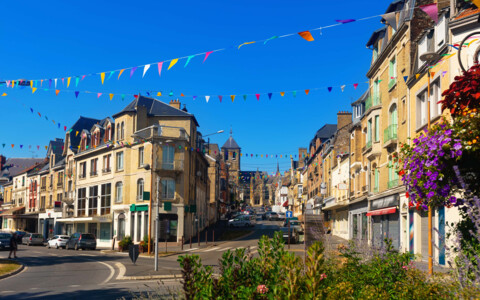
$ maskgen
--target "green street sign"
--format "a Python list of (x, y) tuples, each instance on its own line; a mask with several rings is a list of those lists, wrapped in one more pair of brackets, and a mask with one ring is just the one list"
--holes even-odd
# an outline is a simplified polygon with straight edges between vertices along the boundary
[(131, 213), (132, 212), (136, 211), (136, 205), (135, 204), (131, 204), (130, 209)]
[(150, 192), (148, 192), (144, 191), (143, 194), (143, 200), (150, 200)]
[(164, 202), (164, 210), (167, 211), (171, 211), (172, 209), (172, 203), (170, 202)]

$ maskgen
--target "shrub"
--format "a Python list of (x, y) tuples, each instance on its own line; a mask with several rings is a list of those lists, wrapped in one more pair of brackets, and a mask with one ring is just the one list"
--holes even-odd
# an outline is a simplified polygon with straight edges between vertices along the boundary
[(125, 236), (119, 243), (119, 247), (123, 249), (123, 250), (128, 249), (129, 246), (133, 244), (132, 238), (129, 236)]

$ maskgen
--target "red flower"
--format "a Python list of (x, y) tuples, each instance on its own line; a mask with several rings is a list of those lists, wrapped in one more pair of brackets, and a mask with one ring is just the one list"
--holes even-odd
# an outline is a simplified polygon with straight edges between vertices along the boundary
[[(402, 176), (406, 173), (405, 172), (402, 168), (402, 170), (400, 170), (398, 174), (401, 176)], [(408, 196), (407, 195), (407, 197), (408, 197)]]
[(407, 190), (406, 194), (406, 198), (409, 198), (409, 192)]

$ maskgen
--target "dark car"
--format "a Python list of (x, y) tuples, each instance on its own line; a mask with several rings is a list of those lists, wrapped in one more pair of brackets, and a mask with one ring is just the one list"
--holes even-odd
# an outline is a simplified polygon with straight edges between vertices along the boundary
[(0, 250), (3, 250), (7, 248), (10, 248), (10, 241), (12, 234), (10, 233), (4, 232), (0, 232)]
[(65, 247), (68, 251), (70, 249), (74, 249), (76, 250), (81, 249), (83, 250), (88, 249), (95, 250), (96, 248), (96, 239), (94, 235), (93, 234), (85, 233), (73, 233), (67, 242)]

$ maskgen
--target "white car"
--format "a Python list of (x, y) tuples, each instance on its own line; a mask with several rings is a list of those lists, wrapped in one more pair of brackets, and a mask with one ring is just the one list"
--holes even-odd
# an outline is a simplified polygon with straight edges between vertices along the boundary
[(229, 220), (229, 224), (228, 222), (229, 227), (245, 227), (254, 226), (254, 225), (251, 221), (250, 216), (246, 215), (242, 215), (244, 216), (239, 216), (233, 219)]
[(56, 235), (46, 243), (48, 248), (54, 247), (57, 249), (61, 247), (61, 248), (65, 248), (66, 246), (66, 244), (69, 238), (69, 236), (65, 235)]

